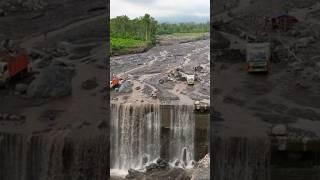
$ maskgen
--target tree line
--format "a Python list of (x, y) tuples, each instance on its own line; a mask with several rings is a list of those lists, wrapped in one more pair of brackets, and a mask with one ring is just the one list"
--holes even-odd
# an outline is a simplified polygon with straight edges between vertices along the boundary
[(116, 17), (110, 20), (110, 33), (111, 37), (120, 38), (124, 38), (148, 41), (155, 43), (156, 39), (156, 35), (170, 34), (175, 33), (193, 33), (210, 32), (210, 26), (209, 22), (207, 23), (181, 23), (177, 24), (163, 23), (159, 24), (155, 19), (148, 14), (145, 14), (144, 16), (132, 19), (131, 19), (125, 15)]
[(162, 23), (158, 25), (157, 30), (157, 34), (159, 35), (177, 33), (200, 33), (209, 32), (210, 30), (210, 23), (208, 22), (206, 23), (182, 23), (176, 24)]
[(122, 38), (135, 39), (137, 40), (150, 41), (154, 43), (156, 39), (156, 35), (157, 21), (152, 17), (148, 14), (145, 14), (144, 16), (130, 20), (126, 15), (122, 16), (119, 16), (110, 20), (110, 35), (111, 37)]

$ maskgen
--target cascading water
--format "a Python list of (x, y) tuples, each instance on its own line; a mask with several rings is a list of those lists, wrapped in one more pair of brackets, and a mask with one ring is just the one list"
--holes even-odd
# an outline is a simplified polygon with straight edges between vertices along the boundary
[(144, 167), (148, 163), (159, 158), (160, 156), (160, 105), (150, 104), (141, 104), (137, 105), (133, 104), (111, 104), (111, 135), (111, 169), (127, 170), (131, 168), (139, 169)]
[(212, 148), (213, 169), (212, 173), (213, 175), (213, 179), (220, 180), (235, 180), (233, 179), (242, 180), (270, 180), (270, 141), (266, 138), (244, 138), (240, 137), (236, 138), (227, 138), (215, 137), (212, 141), (213, 143)]
[(47, 134), (24, 136), (26, 135), (0, 133), (0, 180), (85, 180), (83, 179), (97, 180), (106, 179), (107, 175), (106, 171), (109, 167), (109, 162), (107, 154), (109, 145), (108, 135), (95, 135), (82, 138), (76, 138), (63, 131), (58, 131)]
[(157, 159), (162, 158), (167, 161), (173, 166), (186, 167), (191, 167), (194, 159), (195, 120), (194, 107), (190, 105), (170, 105), (148, 104), (134, 104), (126, 103), (122, 104), (111, 104), (111, 129), (110, 136), (111, 144), (110, 155), (111, 159), (110, 163), (111, 167), (111, 174), (115, 176), (121, 176), (126, 174), (129, 169), (143, 170), (152, 163), (156, 162)]
[(170, 127), (171, 131), (170, 140), (170, 160), (174, 162), (175, 165), (184, 166), (191, 165), (194, 159), (194, 146), (195, 130), (195, 126), (194, 107), (189, 105), (178, 105), (176, 106), (172, 106), (171, 110)]

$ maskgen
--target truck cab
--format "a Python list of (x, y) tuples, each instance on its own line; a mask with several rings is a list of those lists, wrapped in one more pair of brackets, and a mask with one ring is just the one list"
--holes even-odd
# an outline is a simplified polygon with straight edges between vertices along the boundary
[(270, 70), (271, 57), (270, 48), (270, 43), (248, 43), (246, 49), (246, 59), (247, 71), (250, 72), (269, 72)]
[(195, 75), (186, 75), (187, 83), (189, 85), (194, 85)]
[(1, 62), (1, 59), (0, 61), (0, 85), (2, 85), (6, 84), (7, 80), (9, 79), (8, 64), (5, 62)]

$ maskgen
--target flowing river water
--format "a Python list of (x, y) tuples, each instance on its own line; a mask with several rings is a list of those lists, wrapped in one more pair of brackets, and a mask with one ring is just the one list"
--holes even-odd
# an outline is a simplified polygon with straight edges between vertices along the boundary
[(14, 134), (0, 133), (0, 180), (78, 180), (82, 179), (99, 180), (106, 178), (106, 170), (109, 166), (108, 158), (106, 153), (108, 152), (108, 137), (104, 135), (100, 135), (84, 138), (74, 138), (67, 133), (62, 131), (43, 135), (33, 135), (27, 136), (20, 134)]

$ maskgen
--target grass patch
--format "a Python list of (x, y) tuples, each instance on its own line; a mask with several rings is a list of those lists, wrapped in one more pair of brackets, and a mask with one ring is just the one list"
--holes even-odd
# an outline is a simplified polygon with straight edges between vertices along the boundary
[(144, 47), (148, 45), (149, 43), (145, 41), (132, 39), (116, 38), (111, 37), (111, 48), (114, 50), (126, 49), (135, 48)]
[(117, 38), (111, 37), (110, 40), (110, 45), (111, 55), (121, 55), (126, 54), (137, 53), (142, 52), (149, 47), (151, 47), (152, 43), (148, 41), (144, 41), (140, 40), (125, 38)]

